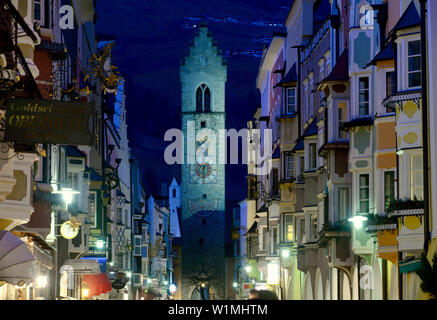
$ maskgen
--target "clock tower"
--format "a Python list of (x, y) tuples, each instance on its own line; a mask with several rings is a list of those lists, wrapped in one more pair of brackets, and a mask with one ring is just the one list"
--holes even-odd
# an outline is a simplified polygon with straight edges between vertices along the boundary
[[(225, 299), (225, 165), (219, 160), (220, 152), (224, 152), (222, 139), (219, 143), (219, 129), (225, 129), (225, 85), (227, 78), (227, 67), (221, 56), (219, 51), (206, 26), (201, 25), (191, 47), (180, 68), (180, 74), (182, 93), (182, 130), (184, 134), (184, 162), (181, 166), (182, 218), (182, 299)], [(203, 137), (199, 132), (208, 132), (213, 133)]]

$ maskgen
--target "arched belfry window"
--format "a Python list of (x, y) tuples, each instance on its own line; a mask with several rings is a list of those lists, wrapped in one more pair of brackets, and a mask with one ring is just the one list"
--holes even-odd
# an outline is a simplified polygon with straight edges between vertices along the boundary
[(205, 84), (201, 84), (196, 91), (196, 112), (210, 112), (211, 110), (211, 97), (210, 90)]

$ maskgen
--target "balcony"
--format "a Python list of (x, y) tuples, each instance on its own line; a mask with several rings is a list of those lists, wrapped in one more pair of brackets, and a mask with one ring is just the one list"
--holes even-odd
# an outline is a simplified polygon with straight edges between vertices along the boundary
[(389, 217), (397, 218), (398, 244), (399, 251), (414, 254), (416, 254), (423, 249), (424, 239), (424, 229), (423, 225), (424, 207), (424, 201), (407, 199), (405, 200), (396, 200), (392, 202), (387, 210), (389, 213)]
[(318, 265), (318, 256), (319, 246), (317, 242), (313, 242), (311, 243), (307, 243), (297, 248), (297, 267), (300, 271), (304, 272), (308, 271), (309, 268), (316, 268)]
[(353, 266), (353, 256), (351, 244), (351, 228), (350, 223), (346, 220), (337, 222), (333, 224), (325, 225), (319, 234), (320, 238), (319, 242), (320, 246), (326, 246), (328, 250), (328, 265), (335, 268)]
[(305, 179), (304, 175), (298, 175), (296, 178), (295, 183), (298, 184), (303, 184), (305, 183)]

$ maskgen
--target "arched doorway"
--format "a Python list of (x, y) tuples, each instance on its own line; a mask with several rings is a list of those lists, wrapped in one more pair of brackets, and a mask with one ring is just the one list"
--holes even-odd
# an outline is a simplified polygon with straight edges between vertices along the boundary
[(341, 300), (351, 300), (351, 284), (349, 278), (345, 272), (343, 271), (341, 271), (341, 283), (342, 285)]
[(390, 280), (390, 295), (389, 299), (392, 300), (399, 300), (398, 273), (398, 269), (397, 265), (392, 263), (389, 260), (388, 264), (388, 268), (390, 271), (389, 282)]
[(203, 284), (196, 286), (192, 292), (191, 296), (191, 300), (210, 300), (210, 291), (209, 287)]
[(331, 280), (327, 279), (325, 287), (325, 300), (331, 300), (331, 292), (330, 281)]
[(380, 263), (378, 258), (376, 258), (373, 264), (373, 287), (372, 294), (371, 296), (372, 300), (382, 300), (383, 298), (382, 280), (381, 269)]
[(309, 272), (308, 271), (305, 275), (305, 281), (304, 292), (304, 296), (305, 300), (314, 300), (313, 295), (311, 280), (311, 276)]
[(319, 268), (317, 268), (315, 278), (315, 300), (322, 300), (324, 299), (323, 290), (323, 284), (322, 279), (321, 272)]

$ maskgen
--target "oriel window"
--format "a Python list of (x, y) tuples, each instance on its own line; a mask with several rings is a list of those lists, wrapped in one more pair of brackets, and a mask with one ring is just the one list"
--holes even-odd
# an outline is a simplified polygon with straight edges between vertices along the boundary
[(205, 84), (201, 84), (196, 91), (196, 112), (210, 112), (211, 110), (211, 95), (210, 90)]

